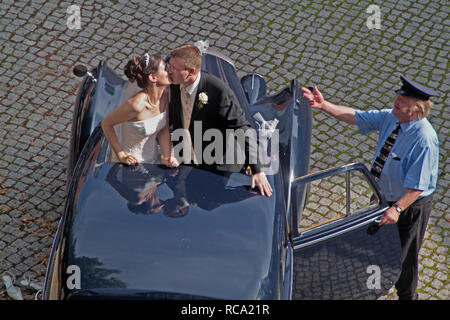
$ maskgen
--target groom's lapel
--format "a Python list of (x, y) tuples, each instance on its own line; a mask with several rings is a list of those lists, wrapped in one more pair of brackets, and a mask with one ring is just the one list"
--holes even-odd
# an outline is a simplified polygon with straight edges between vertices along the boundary
[(183, 104), (181, 101), (181, 90), (180, 85), (177, 85), (176, 91), (178, 96), (176, 101), (179, 103), (176, 109), (179, 123), (180, 128), (184, 128), (184, 121), (183, 108)]
[(174, 85), (174, 90), (172, 91), (175, 96), (173, 97), (174, 101), (174, 110), (170, 110), (175, 113), (174, 114), (174, 119), (176, 119), (175, 124), (177, 128), (179, 128), (177, 127), (183, 128), (183, 109), (181, 100), (181, 96), (180, 85), (176, 85), (175, 87)]

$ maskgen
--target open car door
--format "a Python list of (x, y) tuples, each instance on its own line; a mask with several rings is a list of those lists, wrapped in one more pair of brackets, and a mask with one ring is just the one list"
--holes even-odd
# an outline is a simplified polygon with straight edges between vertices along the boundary
[[(380, 216), (389, 207), (364, 164), (351, 164), (311, 174), (295, 179), (292, 184), (293, 195), (308, 191), (309, 197), (300, 196), (301, 201), (292, 201), (292, 227), (291, 234), (294, 250), (294, 274), (293, 299), (374, 299), (386, 294), (398, 279), (401, 269), (401, 246), (396, 224), (377, 227)], [(307, 198), (307, 203), (302, 202)]]

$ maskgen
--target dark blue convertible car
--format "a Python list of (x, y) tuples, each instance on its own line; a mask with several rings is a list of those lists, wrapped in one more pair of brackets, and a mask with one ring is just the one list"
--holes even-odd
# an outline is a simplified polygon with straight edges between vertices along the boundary
[[(132, 167), (110, 162), (111, 149), (99, 125), (100, 121), (131, 94), (135, 88), (119, 76), (103, 62), (86, 74), (80, 67), (75, 71), (84, 75), (79, 91), (74, 112), (68, 174), (67, 202), (53, 244), (41, 299), (329, 299), (374, 299), (387, 293), (399, 276), (401, 264), (400, 243), (396, 225), (388, 225), (378, 228), (376, 221), (388, 206), (376, 183), (362, 164), (351, 164), (315, 173), (309, 171), (312, 119), (310, 109), (295, 80), (278, 94), (267, 95), (265, 79), (257, 74), (250, 74), (239, 79), (232, 62), (227, 58), (210, 51), (204, 54), (202, 68), (222, 79), (233, 89), (249, 120), (258, 129), (269, 123), (277, 126), (278, 148), (267, 148), (268, 162), (265, 170), (274, 191), (272, 197), (263, 197), (250, 188), (250, 176), (239, 173), (228, 174), (187, 166), (170, 169), (160, 165), (145, 163)], [(177, 199), (174, 190), (179, 187), (184, 188), (188, 204)]]

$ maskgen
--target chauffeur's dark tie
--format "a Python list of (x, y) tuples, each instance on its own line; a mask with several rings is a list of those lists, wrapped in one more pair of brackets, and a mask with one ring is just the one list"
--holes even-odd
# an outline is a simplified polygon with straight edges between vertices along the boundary
[(376, 181), (379, 181), (382, 170), (385, 163), (391, 151), (397, 137), (398, 133), (400, 129), (400, 124), (398, 123), (394, 130), (392, 132), (386, 140), (378, 155), (373, 164), (372, 168), (370, 172), (374, 177)]

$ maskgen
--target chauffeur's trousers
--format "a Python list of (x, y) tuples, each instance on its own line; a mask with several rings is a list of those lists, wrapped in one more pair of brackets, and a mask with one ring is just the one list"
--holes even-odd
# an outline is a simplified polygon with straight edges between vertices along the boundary
[(399, 299), (402, 300), (414, 300), (418, 298), (418, 295), (416, 291), (418, 282), (418, 263), (419, 251), (421, 247), (429, 218), (432, 210), (432, 195), (425, 197), (417, 200), (410, 206), (405, 211), (399, 218), (397, 222), (401, 243), (402, 253), (402, 269), (400, 277), (395, 285)]

